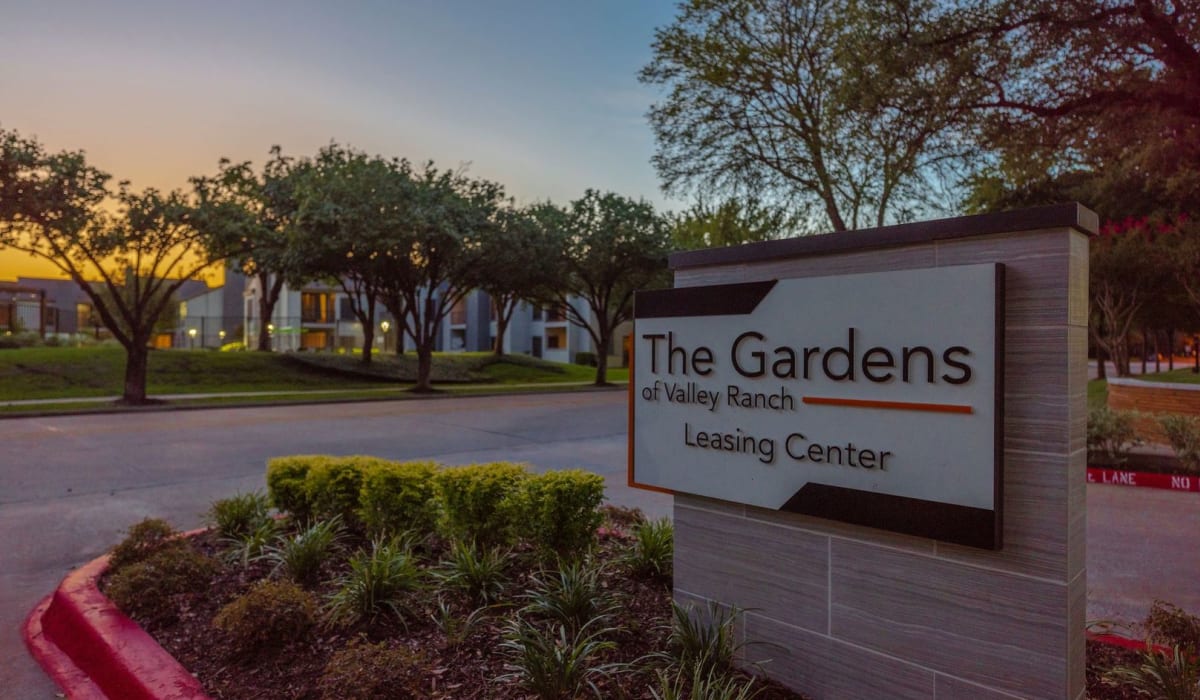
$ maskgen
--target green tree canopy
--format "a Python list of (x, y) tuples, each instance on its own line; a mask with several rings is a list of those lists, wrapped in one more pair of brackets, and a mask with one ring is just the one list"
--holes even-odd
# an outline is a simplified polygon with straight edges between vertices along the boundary
[[(158, 322), (171, 305), (179, 287), (225, 256), (228, 242), (197, 222), (210, 220), (193, 197), (179, 191), (164, 193), (151, 189), (136, 193), (123, 182), (114, 196), (108, 189), (109, 176), (88, 164), (82, 152), (48, 153), (37, 141), (0, 130), (0, 246), (23, 251), (52, 263), (59, 271), (75, 282), (91, 301), (95, 312), (124, 348), (127, 356), (122, 401), (131, 404), (145, 403), (148, 348)], [(115, 203), (115, 214), (101, 208), (111, 198)]]
[(907, 47), (924, 38), (934, 2), (870, 3), (847, 0), (687, 0), (672, 24), (656, 31), (651, 62), (641, 72), (642, 81), (665, 89), (665, 96), (650, 109), (649, 118), (658, 143), (653, 161), (669, 193), (690, 191), (736, 196), (749, 193), (796, 208), (808, 231), (826, 226), (838, 231), (905, 220), (948, 202), (941, 185), (947, 169), (959, 162), (965, 146), (960, 135), (963, 103), (973, 101), (957, 78), (971, 67), (966, 53), (915, 52)]
[[(596, 385), (607, 383), (607, 360), (615, 327), (632, 317), (632, 294), (639, 289), (665, 285), (668, 281), (666, 262), (670, 241), (666, 225), (648, 203), (590, 189), (563, 209), (548, 203), (536, 207), (535, 214), (544, 235), (549, 237), (560, 252), (552, 281), (538, 295), (544, 302), (552, 305), (574, 323), (586, 329), (596, 349), (597, 361)], [(586, 308), (578, 308), (576, 300), (582, 301)]]
[(690, 208), (669, 218), (671, 238), (675, 247), (681, 250), (729, 246), (777, 239), (791, 234), (800, 223), (782, 207), (767, 205), (754, 197), (728, 199), (712, 206), (701, 198)]

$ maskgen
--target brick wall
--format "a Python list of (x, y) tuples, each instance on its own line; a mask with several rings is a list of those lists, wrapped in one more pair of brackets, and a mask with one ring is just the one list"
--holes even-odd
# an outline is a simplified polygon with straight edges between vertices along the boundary
[(1135, 427), (1140, 437), (1145, 440), (1164, 444), (1168, 442), (1157, 421), (1155, 414), (1171, 413), (1193, 415), (1200, 415), (1200, 385), (1147, 382), (1125, 378), (1113, 378), (1108, 381), (1107, 407), (1116, 410), (1132, 410), (1144, 414), (1135, 419)]

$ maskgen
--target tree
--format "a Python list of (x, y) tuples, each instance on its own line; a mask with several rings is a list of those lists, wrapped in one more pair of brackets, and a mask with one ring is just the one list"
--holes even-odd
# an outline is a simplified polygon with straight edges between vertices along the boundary
[(560, 250), (553, 245), (553, 240), (541, 233), (532, 211), (510, 208), (498, 209), (495, 226), (487, 227), (477, 241), (478, 273), (475, 277), (477, 286), (490, 297), (496, 312), (497, 331), (493, 349), (496, 357), (504, 353), (504, 337), (515, 309), (522, 300), (535, 301), (538, 290), (544, 287), (553, 273)]
[[(983, 142), (1010, 162), (1024, 161), (1033, 165), (1012, 181), (1018, 189), (1041, 177), (1081, 170), (1093, 173), (1099, 186), (1094, 204), (1123, 199), (1128, 192), (1148, 192), (1161, 201), (1171, 202), (1178, 212), (1200, 205), (1200, 25), (1194, 13), (1180, 3), (1158, 0), (983, 0), (967, 4), (950, 4), (930, 23), (932, 40), (919, 47), (927, 52), (982, 56), (960, 83), (979, 96), (967, 106), (986, 115)], [(1116, 219), (1132, 212), (1114, 213)]]
[(1118, 376), (1127, 376), (1129, 372), (1128, 336), (1145, 307), (1164, 291), (1168, 273), (1158, 227), (1144, 220), (1133, 220), (1105, 226), (1090, 242), (1090, 283), (1089, 287), (1091, 314), (1089, 332), (1093, 340), (1116, 365)]
[(195, 225), (198, 210), (193, 200), (180, 191), (163, 194), (151, 188), (136, 194), (123, 183), (115, 195), (116, 213), (105, 213), (100, 207), (111, 197), (107, 185), (110, 176), (87, 164), (83, 152), (47, 153), (38, 142), (0, 130), (0, 245), (45, 259), (79, 286), (92, 303), (95, 312), (127, 352), (122, 403), (145, 404), (149, 344), (156, 324), (171, 303), (177, 289), (224, 256), (222, 241)]
[(289, 235), (297, 213), (296, 185), (308, 161), (297, 162), (292, 158), (283, 156), (279, 146), (271, 148), (271, 158), (263, 167), (261, 174), (255, 174), (250, 161), (234, 164), (224, 158), (220, 161), (218, 174), (214, 177), (193, 178), (193, 184), (203, 204), (202, 211), (211, 211), (214, 219), (209, 226), (224, 225), (230, 228), (224, 235), (237, 246), (230, 255), (245, 274), (259, 282), (258, 313), (260, 319), (256, 350), (271, 351), (269, 324), (285, 283), (299, 281), (295, 271), (289, 267)]
[(419, 171), (413, 170), (407, 161), (399, 161), (393, 166), (394, 191), (405, 193), (402, 205), (396, 206), (386, 225), (387, 231), (378, 252), (380, 263), (385, 270), (381, 299), (413, 341), (418, 363), (417, 381), (412, 390), (416, 392), (431, 392), (432, 355), (442, 323), (456, 304), (474, 288), (488, 282), (489, 268), (483, 257), (490, 249), (480, 242), (501, 234), (497, 210), (504, 197), (502, 186), (485, 180), (468, 178), (462, 171), (439, 170), (429, 161)]
[[(666, 256), (670, 249), (669, 235), (665, 224), (648, 203), (629, 199), (613, 193), (600, 193), (591, 189), (563, 210), (549, 203), (538, 206), (535, 211), (543, 234), (551, 239), (560, 251), (559, 263), (551, 282), (539, 292), (539, 298), (555, 307), (574, 323), (586, 329), (595, 347), (597, 359), (596, 385), (607, 384), (607, 361), (615, 328), (632, 317), (632, 294), (639, 289), (666, 284)], [(580, 299), (588, 308), (581, 309), (573, 302)]]
[(783, 208), (764, 204), (756, 198), (750, 197), (742, 199), (728, 199), (712, 207), (702, 197), (692, 207), (670, 219), (670, 233), (674, 246), (681, 250), (730, 246), (753, 242), (772, 240), (786, 236), (798, 226), (799, 222)]
[(284, 265), (299, 277), (324, 279), (341, 288), (348, 298), (348, 304), (363, 330), (362, 364), (371, 364), (373, 350), (376, 312), (385, 280), (379, 257), (394, 210), (404, 201), (391, 174), (395, 163), (332, 143), (320, 150), (316, 157), (295, 166), (301, 174), (295, 182), (296, 210), (294, 224), (290, 225)]
[(653, 160), (668, 192), (695, 191), (736, 195), (752, 192), (775, 202), (797, 206), (809, 229), (819, 226), (820, 211), (835, 232), (907, 219), (942, 202), (933, 193), (940, 187), (941, 169), (958, 162), (965, 145), (958, 135), (964, 100), (957, 75), (969, 69), (962, 54), (918, 53), (907, 48), (925, 31), (919, 19), (931, 14), (934, 2), (868, 3), (846, 0), (688, 0), (671, 26), (656, 30), (652, 61), (640, 72), (643, 82), (667, 89), (666, 96), (648, 113), (658, 144)]

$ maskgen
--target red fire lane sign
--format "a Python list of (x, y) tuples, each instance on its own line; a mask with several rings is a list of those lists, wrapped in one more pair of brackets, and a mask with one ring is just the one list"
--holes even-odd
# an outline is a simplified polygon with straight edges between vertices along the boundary
[(1200, 492), (1200, 476), (1192, 475), (1177, 475), (1141, 472), (1135, 472), (1102, 468), (1088, 467), (1087, 472), (1088, 483), (1157, 488), (1180, 491)]

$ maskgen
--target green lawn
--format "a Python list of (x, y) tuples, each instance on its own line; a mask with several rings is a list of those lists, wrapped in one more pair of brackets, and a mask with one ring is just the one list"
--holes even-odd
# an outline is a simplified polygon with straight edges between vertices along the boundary
[[(416, 378), (416, 359), (411, 353), (401, 358), (393, 355), (377, 356), (370, 369), (364, 370), (358, 356), (315, 353), (275, 354), (269, 353), (168, 350), (151, 352), (148, 385), (148, 394), (211, 393), (265, 391), (332, 390), (352, 392), (393, 387), (399, 389)], [(0, 400), (72, 398), (121, 394), (125, 355), (120, 347), (90, 347), (86, 348), (34, 348), (0, 350)], [(594, 380), (594, 368), (551, 363), (520, 356), (506, 356), (498, 361), (488, 353), (434, 355), (434, 382), (451, 386), (464, 383), (497, 385), (570, 383)], [(627, 370), (610, 370), (610, 381), (619, 382), (627, 380)]]
[(1132, 375), (1128, 378), (1147, 381), (1174, 383), (1200, 384), (1200, 374), (1194, 373), (1192, 368), (1188, 367), (1157, 373), (1142, 375)]
[(1094, 379), (1088, 382), (1087, 389), (1087, 401), (1089, 409), (1095, 409), (1105, 406), (1107, 401), (1107, 384), (1106, 380)]

